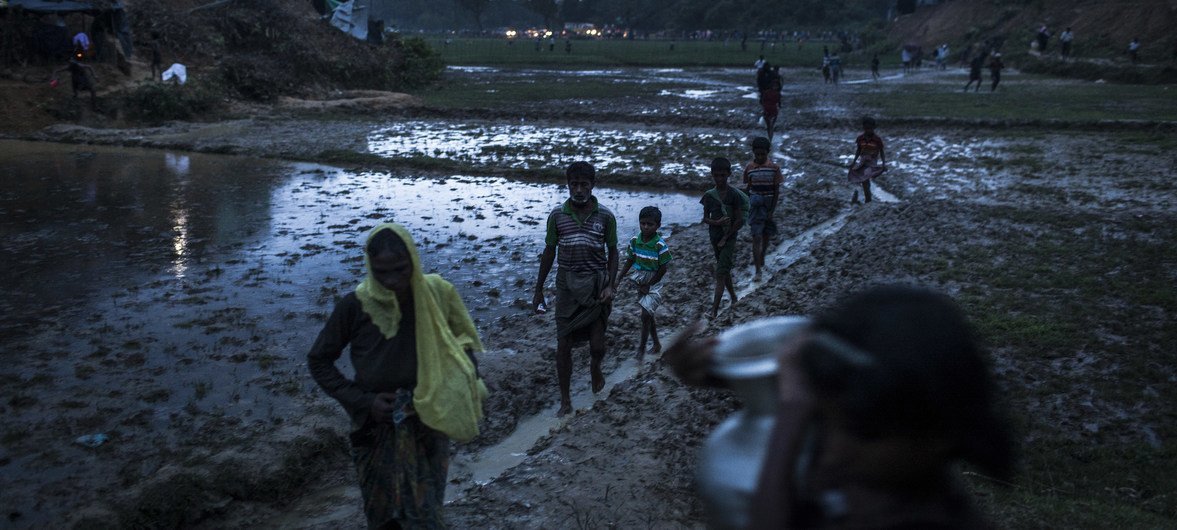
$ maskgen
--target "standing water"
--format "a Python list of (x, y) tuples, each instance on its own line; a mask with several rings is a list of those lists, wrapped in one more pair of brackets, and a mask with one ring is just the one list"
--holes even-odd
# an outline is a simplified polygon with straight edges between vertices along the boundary
[[(370, 228), (389, 219), (407, 225), (419, 244), (424, 268), (452, 280), (479, 322), (528, 308), (548, 212), (567, 196), (561, 183), (523, 183), (501, 178), (458, 176), (433, 178), (351, 171), (321, 165), (149, 150), (0, 141), (0, 309), (1, 403), (6, 404), (0, 460), (0, 490), (18, 493), (8, 506), (29, 523), (52, 515), (39, 513), (35, 505), (65, 507), (88, 499), (69, 498), (67, 483), (87, 484), (102, 476), (145, 477), (167, 463), (170, 449), (200, 443), (210, 432), (264, 430), (304, 411), (306, 396), (318, 394), (303, 365), (304, 356), (335, 298), (351, 290), (362, 276), (362, 241)], [(667, 225), (697, 221), (697, 196), (644, 190), (598, 188), (596, 196), (617, 214), (621, 239), (637, 231), (637, 212), (645, 205), (659, 205)], [(103, 459), (71, 441), (88, 433), (110, 433)]]

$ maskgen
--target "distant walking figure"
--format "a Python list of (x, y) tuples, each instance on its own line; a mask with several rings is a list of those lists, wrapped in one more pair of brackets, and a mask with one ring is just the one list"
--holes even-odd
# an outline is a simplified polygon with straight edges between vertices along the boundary
[(991, 92), (996, 90), (1001, 78), (1001, 71), (1004, 67), (1000, 53), (994, 52), (989, 62), (988, 67), (991, 73)]
[[(849, 182), (856, 184), (861, 184), (864, 195), (864, 201), (869, 204), (872, 200), (870, 180), (879, 176), (886, 170), (886, 159), (883, 141), (879, 136), (875, 134), (876, 122), (872, 117), (867, 116), (863, 118), (862, 124), (864, 132), (856, 138), (856, 152), (849, 168), (848, 177)], [(851, 203), (858, 203), (858, 192), (855, 190)]]
[(162, 66), (162, 61), (161, 46), (159, 40), (161, 35), (156, 30), (151, 33), (150, 51), (151, 53), (151, 79), (155, 80), (159, 80), (163, 71)]
[(1074, 38), (1071, 27), (1067, 27), (1060, 35), (1061, 55), (1065, 58), (1071, 56), (1073, 38)]
[(1045, 54), (1047, 50), (1048, 42), (1051, 34), (1046, 25), (1044, 24), (1038, 29), (1037, 36), (1038, 48), (1039, 52)]
[(1134, 38), (1129, 44), (1128, 48), (1128, 52), (1130, 59), (1133, 64), (1139, 64), (1139, 59), (1138, 54), (1140, 46), (1139, 38)]
[(982, 81), (982, 76), (981, 72), (984, 64), (984, 54), (982, 53), (971, 60), (970, 65), (969, 78), (963, 90), (966, 92), (973, 83), (976, 82), (976, 91), (979, 91)]
[(66, 65), (54, 71), (52, 75), (53, 80), (56, 81), (56, 77), (59, 72), (68, 71), (71, 77), (71, 84), (73, 92), (73, 97), (77, 99), (79, 91), (88, 91), (91, 96), (91, 108), (96, 109), (96, 92), (95, 87), (96, 75), (92, 67), (81, 62), (82, 53), (79, 52), (72, 56)]

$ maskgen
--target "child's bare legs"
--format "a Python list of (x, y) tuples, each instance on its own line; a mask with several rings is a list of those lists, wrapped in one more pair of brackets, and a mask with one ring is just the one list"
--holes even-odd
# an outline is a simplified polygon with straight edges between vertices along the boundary
[(650, 313), (649, 320), (649, 327), (650, 335), (652, 339), (652, 353), (661, 353), (661, 344), (657, 335), (656, 322), (654, 316)]
[(870, 184), (870, 180), (865, 180), (867, 181), (862, 182), (862, 186), (864, 195), (864, 201), (869, 204), (872, 200), (872, 197)]
[(723, 292), (726, 287), (731, 299), (731, 305), (734, 306), (738, 301), (732, 278), (730, 272), (721, 275), (717, 275), (716, 280), (716, 285), (711, 313), (712, 319), (717, 316), (719, 305), (722, 300)]
[(766, 248), (766, 238), (762, 235), (753, 235), (752, 241), (753, 255), (753, 262), (755, 269), (755, 276), (759, 277), (761, 274), (761, 270), (764, 264), (764, 255)]
[(767, 131), (767, 137), (772, 140), (774, 132), (776, 117), (765, 116), (766, 127)]
[(606, 351), (605, 340), (605, 320), (598, 320), (593, 323), (589, 341), (590, 357), (591, 387), (594, 394), (599, 392), (605, 387), (605, 379), (601, 369), (601, 364)]
[(560, 337), (557, 342), (556, 363), (560, 396), (560, 407), (556, 416), (564, 416), (572, 411), (570, 395), (570, 383), (572, 366), (571, 357), (571, 353), (572, 345), (566, 338)]
[(724, 279), (725, 274), (721, 274), (717, 273), (713, 299), (713, 303), (711, 309), (711, 317), (714, 318), (717, 316), (719, 306), (722, 299), (725, 284)]
[(639, 363), (643, 360), (646, 349), (647, 341), (649, 337), (650, 327), (652, 319), (648, 312), (643, 308), (641, 311), (641, 323), (640, 342), (638, 347), (637, 358)]

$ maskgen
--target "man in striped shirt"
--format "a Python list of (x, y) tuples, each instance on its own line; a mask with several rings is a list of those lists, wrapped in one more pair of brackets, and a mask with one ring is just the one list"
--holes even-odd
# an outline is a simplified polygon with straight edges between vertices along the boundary
[(562, 416), (572, 411), (570, 395), (570, 383), (572, 367), (571, 350), (573, 345), (587, 340), (589, 344), (593, 393), (601, 392), (605, 384), (601, 363), (605, 353), (605, 333), (613, 295), (612, 282), (618, 267), (617, 232), (616, 219), (611, 211), (600, 205), (592, 193), (595, 182), (595, 168), (586, 162), (576, 162), (567, 167), (566, 174), (570, 198), (551, 212), (548, 218), (544, 250), (541, 256), (539, 273), (532, 305), (540, 312), (544, 304), (543, 288), (554, 261), (558, 263), (556, 278), (557, 371), (562, 403), (557, 415)]

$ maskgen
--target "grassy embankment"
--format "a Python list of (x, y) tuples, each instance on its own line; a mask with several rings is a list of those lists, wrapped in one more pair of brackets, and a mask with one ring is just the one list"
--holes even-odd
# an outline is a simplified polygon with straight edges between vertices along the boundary
[(1077, 213), (1069, 209), (1005, 207), (985, 208), (979, 215), (1007, 220), (1009, 227), (999, 233), (977, 233), (950, 257), (917, 256), (907, 260), (904, 269), (927, 273), (943, 284), (961, 286), (958, 297), (990, 346), (1002, 357), (1001, 387), (1023, 436), (1021, 473), (1010, 487), (1002, 487), (977, 474), (968, 477), (1002, 528), (1171, 528), (1177, 517), (1176, 453), (1171, 442), (1177, 435), (1177, 425), (1168, 407), (1177, 397), (1172, 387), (1173, 344), (1177, 344), (1177, 327), (1171, 317), (1177, 308), (1171, 273), (1177, 265), (1173, 216), (1152, 219), (1123, 214)]
[(1162, 85), (1132, 85), (1050, 80), (1035, 76), (1014, 75), (1004, 77), (998, 91), (990, 92), (987, 82), (979, 93), (961, 92), (967, 77), (962, 75), (949, 80), (941, 78), (935, 82), (904, 83), (901, 87), (882, 90), (860, 89), (845, 90), (857, 104), (884, 117), (1006, 121), (1022, 123), (1039, 122), (1087, 123), (1109, 121), (1177, 122), (1177, 89)]

